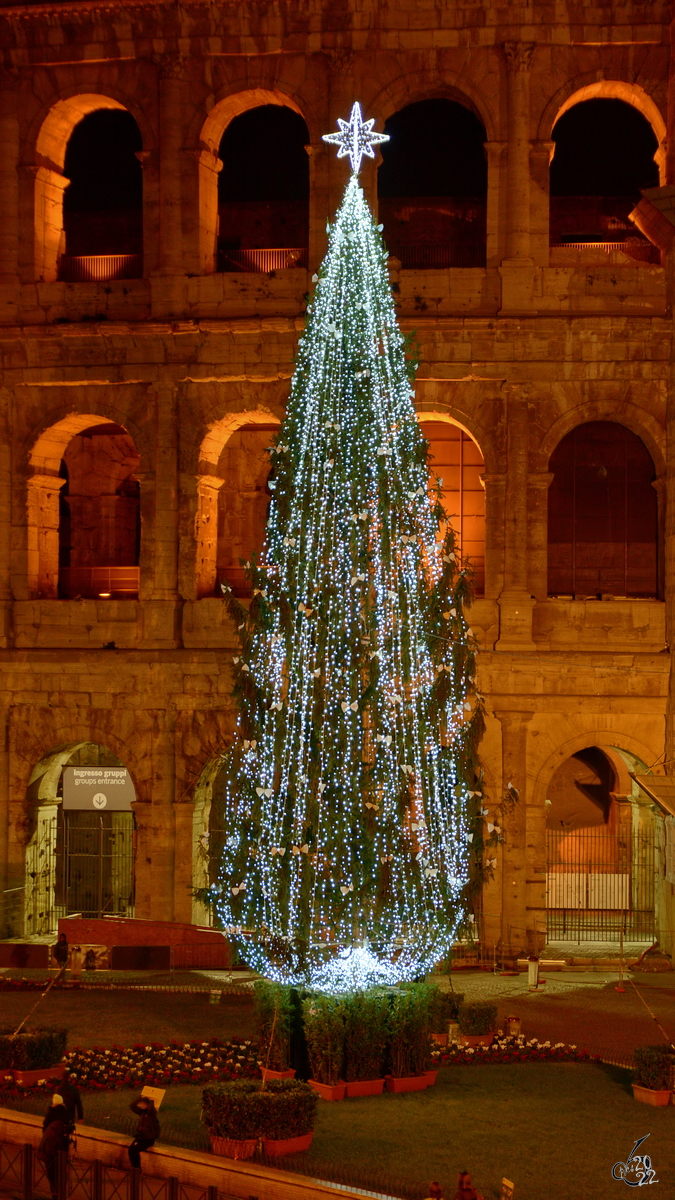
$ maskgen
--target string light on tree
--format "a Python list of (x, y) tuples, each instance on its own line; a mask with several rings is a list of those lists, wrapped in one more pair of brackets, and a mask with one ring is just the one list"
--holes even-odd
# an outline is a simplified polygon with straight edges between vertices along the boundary
[(354, 167), (334, 224), (299, 347), (287, 416), (271, 453), (270, 506), (262, 559), (250, 568), (253, 596), (248, 612), (226, 593), (242, 644), (232, 663), (240, 712), (235, 740), (225, 760), (222, 824), (228, 832), (216, 882), (207, 895), (248, 964), (271, 978), (336, 992), (412, 978), (430, 969), (449, 949), (462, 916), (468, 873), (470, 806), (477, 797), (475, 749), (482, 727), (482, 703), (473, 694), (474, 642), (462, 611), (469, 596), (468, 571), (459, 563), (451, 528), (441, 541), (439, 492), (428, 494), (427, 445), (413, 410), (413, 370), (397, 321), (386, 270), (387, 254), (356, 177), (362, 156), (384, 139), (355, 105), (340, 133), (327, 136)]

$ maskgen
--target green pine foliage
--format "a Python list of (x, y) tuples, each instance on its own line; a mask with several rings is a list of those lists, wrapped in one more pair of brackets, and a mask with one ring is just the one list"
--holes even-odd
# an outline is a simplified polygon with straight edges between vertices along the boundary
[(428, 449), (413, 407), (415, 363), (399, 330), (386, 271), (386, 252), (355, 176), (351, 179), (335, 221), (299, 348), (286, 420), (272, 449), (271, 504), (261, 562), (248, 565), (254, 592), (249, 610), (227, 595), (242, 647), (232, 660), (239, 717), (235, 739), (225, 763), (227, 777), (220, 823), (226, 834), (217, 882), (206, 895), (247, 963), (275, 979), (335, 992), (415, 978), (446, 954), (466, 910), (470, 829), (481, 799), (476, 748), (482, 732), (482, 698), (474, 692), (475, 642), (465, 616), (470, 597), (470, 570), (460, 562), (451, 528), (442, 540), (440, 489), (428, 489)]

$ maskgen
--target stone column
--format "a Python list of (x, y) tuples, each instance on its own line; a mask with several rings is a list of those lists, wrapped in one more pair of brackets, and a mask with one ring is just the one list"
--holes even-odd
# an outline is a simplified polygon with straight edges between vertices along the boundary
[(487, 202), (486, 225), (486, 263), (488, 267), (497, 266), (506, 257), (506, 217), (503, 199), (506, 195), (507, 161), (507, 143), (503, 141), (484, 142), (487, 161)]
[(147, 648), (171, 648), (179, 644), (177, 625), (178, 591), (178, 458), (177, 395), (174, 383), (157, 383), (148, 389), (148, 395), (156, 400), (156, 440), (154, 481), (154, 495), (148, 495), (149, 488), (143, 486), (143, 475), (136, 473), (141, 482), (141, 595), (143, 599), (143, 646)]
[(158, 274), (172, 276), (183, 274), (182, 186), (181, 148), (182, 144), (182, 125), (186, 104), (184, 90), (185, 60), (177, 56), (163, 55), (156, 60), (159, 70), (159, 126), (160, 130), (159, 185), (159, 253)]
[(18, 286), (19, 235), (19, 184), (18, 171), (20, 152), (18, 105), (18, 80), (9, 73), (5, 72), (0, 75), (0, 210), (2, 217), (0, 224), (0, 286), (8, 284)]
[(485, 473), (480, 477), (485, 491), (485, 598), (493, 600), (499, 596), (504, 586), (504, 555), (505, 549), (504, 536), (506, 483), (507, 475), (502, 473)]
[(28, 495), (27, 499), (28, 521), (27, 565), (28, 587), (30, 596), (48, 599), (58, 598), (59, 557), (59, 494), (66, 480), (53, 475), (35, 474), (28, 479)]
[(529, 385), (505, 385), (507, 396), (507, 458), (508, 468), (506, 480), (504, 538), (504, 584), (499, 597), (500, 617), (500, 636), (495, 649), (520, 651), (536, 649), (532, 637), (532, 612), (534, 605), (528, 586), (528, 520), (527, 503), (529, 422), (528, 405)]
[(32, 276), (40, 282), (53, 282), (57, 280), (60, 259), (65, 249), (65, 238), (63, 220), (63, 196), (65, 189), (69, 186), (70, 180), (58, 172), (43, 166), (27, 168), (34, 181), (34, 264)]
[(507, 218), (506, 241), (506, 263), (529, 264), (533, 261), (530, 256), (530, 146), (529, 135), (530, 113), (530, 67), (534, 45), (517, 42), (505, 42), (504, 48), (507, 70), (508, 147), (506, 212)]
[(504, 842), (501, 848), (502, 886), (502, 929), (501, 942), (503, 957), (513, 959), (528, 952), (531, 941), (527, 928), (533, 923), (528, 920), (527, 905), (528, 856), (527, 835), (527, 728), (533, 713), (521, 711), (496, 711), (495, 715), (502, 726), (502, 785), (505, 795), (510, 784), (518, 793), (518, 800), (505, 818)]
[(189, 215), (185, 265), (188, 271), (199, 276), (217, 272), (217, 247), (219, 227), (218, 198), (218, 176), (224, 164), (212, 150), (200, 148), (188, 152), (187, 158), (192, 159), (197, 168), (191, 172), (191, 192), (188, 210)]
[(332, 217), (329, 207), (329, 153), (332, 148), (326, 143), (320, 142), (304, 146), (309, 158), (309, 218), (308, 241), (308, 268), (310, 275), (317, 272), (325, 253), (327, 241), (326, 230), (327, 221)]
[(548, 266), (550, 257), (550, 165), (555, 144), (553, 141), (536, 140), (532, 142), (530, 154), (531, 206), (530, 252), (535, 263), (541, 266)]
[(554, 475), (548, 471), (538, 473), (529, 473), (527, 483), (528, 562), (528, 577), (527, 586), (530, 593), (537, 600), (544, 601), (548, 595), (548, 491)]
[(194, 538), (196, 549), (195, 577), (197, 598), (214, 597), (217, 578), (218, 507), (218, 499), (224, 480), (212, 475), (197, 476), (197, 511), (195, 519)]
[(667, 534), (667, 480), (664, 474), (653, 481), (652, 485), (657, 494), (657, 550), (658, 554), (657, 567), (657, 594), (662, 600), (665, 596), (665, 555), (664, 551)]

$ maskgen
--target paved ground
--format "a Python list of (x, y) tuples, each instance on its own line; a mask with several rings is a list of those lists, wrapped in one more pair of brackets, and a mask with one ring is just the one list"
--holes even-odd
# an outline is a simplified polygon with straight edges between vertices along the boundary
[[(619, 980), (617, 972), (549, 972), (537, 992), (529, 992), (526, 972), (514, 977), (495, 975), (480, 971), (453, 972), (452, 985), (455, 991), (464, 992), (466, 1000), (493, 999), (497, 1002), (500, 1022), (508, 1015), (521, 1016), (523, 1034), (545, 1040), (562, 1041), (584, 1047), (610, 1061), (628, 1064), (635, 1046), (675, 1040), (675, 973), (631, 975), (624, 979), (625, 992), (619, 993), (615, 990)], [(446, 976), (442, 985), (450, 986)]]

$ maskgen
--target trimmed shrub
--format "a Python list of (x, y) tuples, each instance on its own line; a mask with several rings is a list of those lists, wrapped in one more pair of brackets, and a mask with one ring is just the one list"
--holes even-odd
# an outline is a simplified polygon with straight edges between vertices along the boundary
[(209, 1085), (202, 1090), (202, 1119), (212, 1136), (240, 1140), (251, 1140), (260, 1138), (283, 1139), (300, 1136), (314, 1129), (319, 1096), (307, 1084), (292, 1080), (271, 1081), (264, 1087), (260, 1081), (251, 1080)]
[(319, 1096), (308, 1084), (294, 1080), (273, 1080), (268, 1082), (261, 1096), (263, 1120), (262, 1137), (279, 1140), (302, 1136), (314, 1129)]
[(464, 1003), (459, 1007), (457, 1019), (461, 1033), (467, 1036), (473, 1036), (484, 1035), (495, 1032), (497, 1028), (497, 1006), (489, 1002)]
[(382, 1077), (384, 1055), (387, 1042), (390, 1004), (388, 995), (374, 991), (353, 993), (343, 997), (345, 1063), (344, 1068), (344, 1078), (348, 1081), (368, 1080)]
[(241, 1140), (255, 1139), (262, 1136), (262, 1120), (261, 1085), (259, 1081), (243, 1080), (229, 1083), (209, 1085), (202, 1090), (202, 1119), (211, 1134), (216, 1137)]
[(11, 1030), (6, 1029), (0, 1030), (0, 1069), (17, 1069), (30, 1070), (47, 1069), (60, 1063), (65, 1054), (67, 1042), (67, 1031), (53, 1028), (39, 1028), (30, 1032), (21, 1033), (14, 1037)]
[(341, 1077), (343, 1067), (345, 1028), (343, 999), (323, 994), (313, 994), (302, 1001), (302, 1009), (309, 1060), (314, 1081), (331, 1086), (335, 1085)]
[(431, 1008), (432, 1033), (446, 1033), (450, 1021), (457, 1021), (459, 1008), (464, 1000), (464, 993), (446, 992), (434, 985), (434, 993), (432, 997)]
[(407, 1075), (420, 1076), (428, 1066), (430, 1059), (430, 1039), (435, 987), (423, 983), (408, 985), (393, 996), (389, 1012), (389, 1041), (388, 1048), (392, 1074), (399, 1077)]
[(288, 1069), (291, 1019), (290, 987), (266, 980), (260, 979), (254, 983), (254, 1016), (262, 1066), (279, 1071)]
[(653, 1090), (673, 1090), (675, 1067), (675, 1052), (668, 1046), (661, 1044), (640, 1046), (635, 1048), (634, 1053), (635, 1066), (633, 1078), (633, 1082), (638, 1085)]

